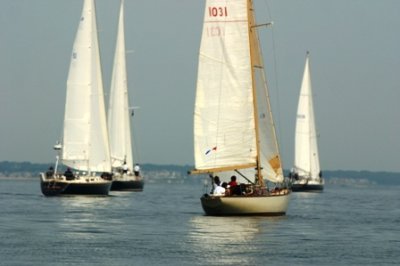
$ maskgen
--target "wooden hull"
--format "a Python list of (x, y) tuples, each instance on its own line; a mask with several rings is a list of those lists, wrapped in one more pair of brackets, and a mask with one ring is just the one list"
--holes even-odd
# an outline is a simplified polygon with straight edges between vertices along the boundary
[(140, 176), (128, 175), (118, 176), (118, 175), (113, 177), (113, 180), (111, 188), (112, 191), (143, 191), (144, 183), (144, 179)]
[(205, 195), (201, 198), (201, 202), (203, 209), (207, 215), (214, 216), (251, 215), (258, 216), (280, 216), (285, 215), (287, 210), (290, 196), (290, 192), (286, 192), (285, 194), (279, 195), (251, 196), (213, 196)]
[(46, 196), (76, 195), (108, 195), (111, 187), (111, 181), (105, 180), (99, 177), (81, 177), (77, 179), (71, 180), (66, 180), (65, 178), (57, 177), (45, 178), (42, 173), (41, 180), (41, 189), (42, 193)]

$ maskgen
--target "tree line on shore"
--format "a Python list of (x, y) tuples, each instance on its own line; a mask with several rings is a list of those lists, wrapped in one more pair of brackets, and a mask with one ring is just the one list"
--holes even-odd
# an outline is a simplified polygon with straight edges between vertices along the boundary
[[(386, 185), (400, 185), (400, 173), (392, 172), (382, 172), (384, 171), (377, 172), (361, 170), (363, 171), (347, 170), (328, 170), (323, 172), (323, 177), (329, 182), (339, 183), (344, 180), (363, 180), (370, 183)], [(51, 163), (14, 162), (6, 161), (2, 161), (0, 164), (0, 176), (7, 177), (37, 177), (39, 173), (47, 170)], [(187, 178), (187, 171), (193, 169), (193, 166), (187, 165), (169, 165), (147, 164), (142, 164), (141, 168), (146, 172), (151, 173), (153, 177), (154, 175), (169, 176), (173, 175), (175, 179), (183, 178)], [(288, 175), (288, 170), (285, 170), (285, 174)]]

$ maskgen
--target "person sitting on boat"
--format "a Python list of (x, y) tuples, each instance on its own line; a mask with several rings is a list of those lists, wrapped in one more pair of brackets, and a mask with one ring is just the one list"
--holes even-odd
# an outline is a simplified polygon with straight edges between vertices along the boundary
[(105, 180), (112, 180), (112, 174), (111, 174), (107, 172), (104, 172), (101, 174), (101, 178)]
[(222, 186), (221, 187), (221, 182), (218, 176), (215, 176), (214, 179), (214, 186), (213, 195), (225, 195), (225, 193), (226, 189)]
[(68, 169), (64, 172), (64, 176), (65, 176), (67, 180), (73, 180), (74, 178), (74, 176), (70, 168), (66, 168)]
[(127, 164), (125, 160), (122, 166), (122, 172), (123, 174), (127, 174), (129, 169)]
[(54, 174), (54, 168), (51, 166), (50, 166), (46, 173), (46, 177), (49, 178), (51, 178)]
[(210, 175), (210, 179), (211, 177), (213, 181), (213, 191), (217, 185), (218, 186), (219, 186), (221, 182), (219, 176), (214, 176)]
[(223, 194), (227, 195), (230, 195), (230, 191), (229, 186), (227, 182), (222, 182), (221, 187), (225, 189), (225, 193)]
[(232, 175), (231, 177), (231, 181), (228, 183), (229, 187), (233, 187), (237, 186), (237, 184), (236, 179), (237, 179), (235, 175)]
[(299, 176), (297, 172), (295, 172), (293, 176), (293, 177), (295, 180), (299, 180)]
[(234, 175), (231, 176), (231, 180), (228, 184), (229, 190), (230, 190), (230, 194), (235, 195), (241, 195), (241, 190), (237, 183), (237, 177)]
[(134, 174), (135, 176), (139, 176), (140, 174), (140, 168), (139, 164), (136, 163), (134, 167)]
[(299, 179), (299, 175), (298, 174), (294, 168), (293, 167), (289, 173), (289, 179), (293, 180), (297, 180)]

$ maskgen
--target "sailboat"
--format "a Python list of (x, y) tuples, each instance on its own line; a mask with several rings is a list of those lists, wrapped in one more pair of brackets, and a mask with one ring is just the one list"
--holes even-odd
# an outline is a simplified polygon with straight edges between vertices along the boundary
[(305, 66), (299, 99), (297, 114), (295, 136), (295, 153), (294, 166), (290, 173), (290, 177), (292, 181), (292, 191), (322, 191), (324, 186), (324, 181), (320, 167), (315, 123), (312, 92), (309, 57), (309, 53), (307, 51)]
[(111, 162), (113, 170), (113, 181), (111, 190), (143, 190), (144, 181), (139, 171), (134, 171), (132, 151), (130, 120), (130, 111), (128, 97), (127, 77), (126, 68), (125, 48), (124, 27), (124, 1), (121, 0), (117, 39), (114, 62), (108, 113), (108, 125), (110, 141), (111, 158)]
[[(41, 190), (44, 195), (49, 196), (66, 194), (91, 195), (107, 195), (111, 187), (111, 165), (104, 99), (97, 30), (94, 0), (85, 0), (72, 52), (66, 91), (66, 98), (62, 141), (54, 147), (58, 152), (55, 167), (46, 173), (41, 173)], [(59, 161), (68, 168), (65, 173), (58, 172)]]
[(232, 172), (248, 181), (237, 185), (234, 190), (231, 186), (221, 195), (214, 192), (204, 194), (201, 198), (201, 204), (204, 211), (207, 215), (221, 216), (230, 215), (284, 215), (287, 210), (290, 197), (290, 192), (285, 183), (269, 99), (268, 91), (257, 30), (260, 25), (256, 24), (252, 0), (240, 0), (230, 1), (206, 0), (203, 30), (200, 48), (194, 118), (194, 148), (195, 166), (190, 174), (207, 174), (212, 178), (221, 177)]

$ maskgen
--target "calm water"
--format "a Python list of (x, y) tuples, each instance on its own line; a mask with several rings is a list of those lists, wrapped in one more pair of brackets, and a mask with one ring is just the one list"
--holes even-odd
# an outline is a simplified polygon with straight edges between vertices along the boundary
[(226, 217), (220, 218), (204, 216), (198, 199), (204, 190), (201, 184), (146, 184), (144, 192), (113, 193), (108, 197), (64, 197), (46, 198), (41, 195), (38, 180), (27, 179), (19, 180), (0, 179), (0, 265), (400, 265), (400, 188), (375, 186), (365, 187), (354, 187), (326, 186), (326, 191), (320, 194), (293, 193), (287, 216), (278, 218), (258, 217)]

